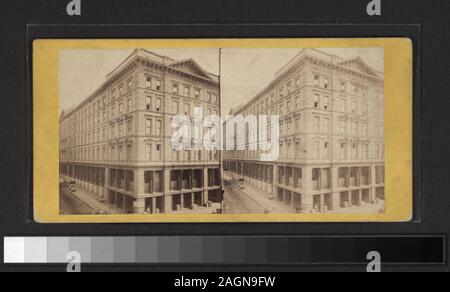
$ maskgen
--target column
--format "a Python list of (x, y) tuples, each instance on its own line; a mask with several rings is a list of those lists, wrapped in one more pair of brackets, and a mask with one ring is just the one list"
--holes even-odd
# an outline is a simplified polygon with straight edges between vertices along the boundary
[(313, 199), (313, 195), (303, 195), (302, 193), (301, 206), (301, 212), (304, 213), (311, 213), (314, 207)]
[(173, 213), (172, 199), (173, 201), (172, 195), (165, 195), (164, 198), (164, 213), (167, 214)]
[(89, 167), (89, 191), (93, 192), (94, 189), (93, 184), (93, 168), (91, 167)]
[(322, 212), (326, 211), (325, 210), (324, 201), (324, 195), (322, 194), (320, 194), (320, 207), (319, 211)]
[(87, 189), (88, 189), (88, 167), (85, 166), (84, 169), (84, 188)]
[(154, 214), (156, 213), (156, 197), (153, 197), (151, 198), (152, 202), (151, 213)]
[(332, 199), (331, 205), (331, 210), (338, 210), (340, 207), (340, 195), (338, 183), (339, 175), (339, 167), (335, 166), (333, 166), (330, 171), (330, 176), (331, 183), (330, 181), (331, 187), (331, 201)]
[(376, 198), (376, 186), (375, 188), (376, 182), (376, 166), (374, 165), (373, 164), (370, 168), (371, 181), (370, 182), (370, 202), (373, 204)]
[(78, 186), (79, 183), (78, 176), (79, 173), (78, 172), (78, 166), (75, 166), (75, 182)]
[[(133, 203), (133, 210), (135, 214), (144, 214), (146, 210), (145, 209), (145, 198), (137, 198), (139, 199), (135, 199)], [(124, 201), (125, 203), (125, 200)]]
[(105, 168), (104, 171), (104, 185), (103, 183), (104, 190), (103, 194), (105, 199), (109, 198), (108, 197), (108, 188), (110, 184), (109, 177), (110, 179), (110, 173), (109, 168)]
[(360, 188), (358, 191), (358, 204), (359, 206), (363, 206), (364, 204), (363, 205), (362, 195), (362, 191)]
[(104, 197), (104, 175), (105, 169), (103, 168), (99, 168), (99, 175), (98, 180), (99, 188), (99, 192), (98, 194), (101, 199), (105, 198)]
[(133, 175), (134, 175), (133, 179), (134, 183), (134, 190), (130, 190), (134, 193), (134, 197), (137, 198), (143, 198), (144, 196), (144, 170), (140, 169), (136, 169), (138, 170), (134, 170)]
[(97, 195), (99, 195), (99, 170), (98, 168), (94, 168), (94, 193)]
[(279, 175), (278, 170), (279, 172), (278, 165), (276, 164), (274, 164), (273, 169), (273, 180), (272, 184), (273, 186), (273, 190), (272, 194), (275, 196), (279, 195), (278, 194), (278, 189)]

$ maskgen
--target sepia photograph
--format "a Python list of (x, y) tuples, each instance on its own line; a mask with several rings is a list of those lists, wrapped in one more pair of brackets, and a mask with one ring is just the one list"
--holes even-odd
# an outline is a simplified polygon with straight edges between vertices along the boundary
[[(384, 213), (384, 48), (360, 48), (322, 49), (307, 48), (303, 49), (223, 49), (221, 53), (221, 76), (222, 108), (227, 120), (224, 131), (235, 132), (226, 138), (241, 142), (241, 146), (231, 142), (233, 148), (227, 147), (223, 154), (224, 182), (224, 212), (229, 213), (363, 213)], [(269, 121), (265, 139), (261, 139), (261, 120), (275, 117), (277, 131)], [(263, 157), (262, 144), (272, 142), (273, 157), (269, 160)], [(244, 123), (245, 127), (235, 126)]]

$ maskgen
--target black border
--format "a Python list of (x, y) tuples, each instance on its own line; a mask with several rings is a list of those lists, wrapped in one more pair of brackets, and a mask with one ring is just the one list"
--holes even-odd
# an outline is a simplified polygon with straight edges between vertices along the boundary
[[(32, 87), (33, 42), (38, 39), (108, 39), (111, 31), (120, 36), (113, 38), (142, 39), (162, 38), (167, 39), (188, 38), (192, 39), (219, 38), (305, 38), (309, 37), (324, 38), (344, 38), (353, 37), (360, 38), (369, 28), (375, 31), (373, 35), (365, 35), (365, 37), (405, 37), (411, 39), (413, 47), (413, 61), (414, 65), (413, 80), (413, 115), (414, 119), (413, 132), (413, 184), (413, 223), (421, 223), (421, 188), (420, 165), (421, 161), (420, 154), (421, 143), (420, 138), (420, 71), (416, 68), (420, 68), (420, 25), (414, 25), (307, 25), (303, 24), (277, 25), (196, 25), (135, 25), (27, 25), (27, 36), (28, 102), (27, 109), (32, 118)], [(33, 196), (26, 198), (28, 209), (27, 222), (33, 222)], [(32, 152), (32, 119), (28, 123), (28, 153)], [(28, 157), (29, 182), (33, 181), (33, 162), (32, 155)], [(177, 30), (190, 28), (190, 34)], [(222, 225), (231, 224), (243, 224), (241, 223), (213, 223)], [(33, 193), (33, 186), (31, 182), (29, 193)], [(155, 33), (160, 31), (167, 32), (163, 35)], [(314, 224), (312, 223), (297, 223), (301, 224)], [(264, 30), (263, 34), (257, 33)], [(182, 225), (193, 223), (183, 223)]]

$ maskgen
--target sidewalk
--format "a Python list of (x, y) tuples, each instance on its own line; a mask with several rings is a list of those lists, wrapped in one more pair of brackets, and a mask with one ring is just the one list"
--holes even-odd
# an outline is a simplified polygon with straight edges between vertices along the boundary
[(75, 186), (76, 192), (71, 192), (73, 195), (83, 202), (96, 211), (102, 210), (103, 211), (107, 212), (107, 214), (123, 214), (125, 213), (121, 208), (105, 203), (100, 202), (95, 194), (89, 191), (78, 185)]
[(219, 203), (214, 203), (210, 206), (212, 207), (205, 207), (199, 206), (196, 208), (192, 210), (193, 209), (184, 208), (180, 210), (182, 211), (173, 211), (172, 215), (173, 214), (214, 214), (213, 212), (216, 210), (221, 209), (221, 204)]

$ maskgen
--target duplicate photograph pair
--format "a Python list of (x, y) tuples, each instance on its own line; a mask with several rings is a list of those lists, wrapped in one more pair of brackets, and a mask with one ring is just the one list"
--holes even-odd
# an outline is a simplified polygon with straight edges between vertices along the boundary
[(361, 39), (251, 39), (165, 40), (35, 40), (33, 48), (34, 202), (34, 218), (39, 223), (226, 222), (403, 222), (413, 220), (412, 166), (412, 45), (410, 39), (382, 38)]

